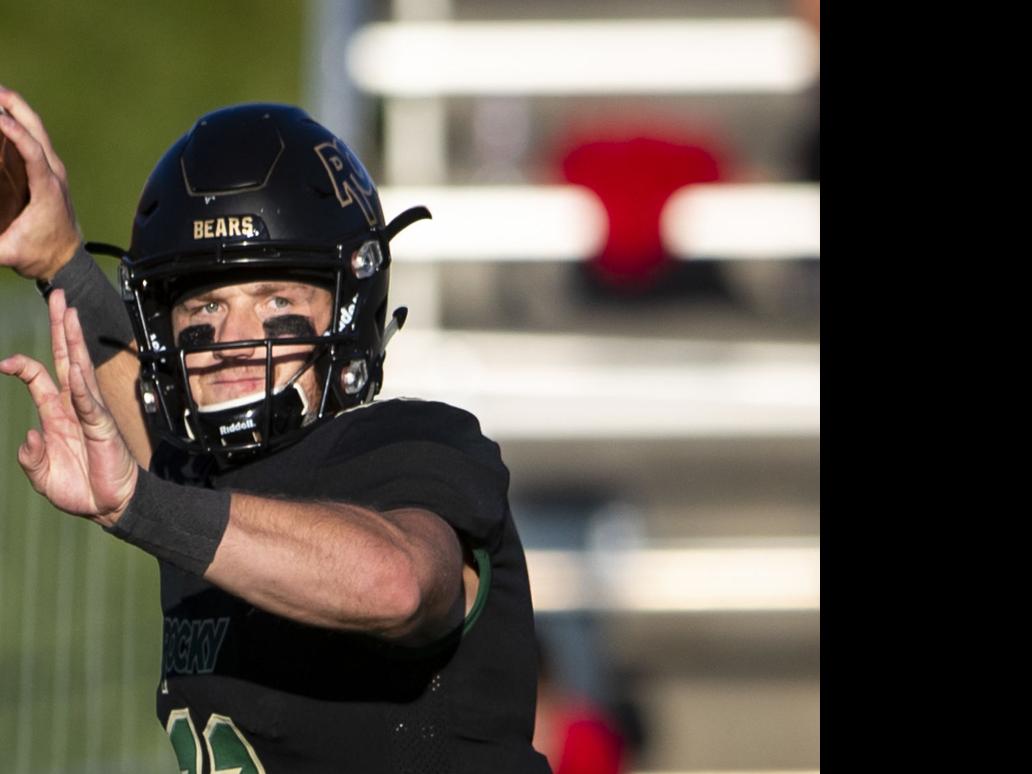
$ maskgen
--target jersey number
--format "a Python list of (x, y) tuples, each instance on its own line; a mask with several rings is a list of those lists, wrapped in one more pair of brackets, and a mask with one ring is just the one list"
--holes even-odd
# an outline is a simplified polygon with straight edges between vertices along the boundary
[[(212, 774), (265, 774), (265, 770), (257, 758), (255, 751), (229, 717), (212, 713), (203, 734)], [(171, 741), (181, 774), (202, 774), (202, 754), (200, 741), (188, 711), (186, 708), (174, 710), (170, 713), (166, 728)]]

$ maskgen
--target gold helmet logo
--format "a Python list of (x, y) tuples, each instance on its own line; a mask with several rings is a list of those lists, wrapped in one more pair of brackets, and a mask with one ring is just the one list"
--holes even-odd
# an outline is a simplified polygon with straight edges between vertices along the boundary
[(377, 214), (371, 200), (374, 189), (373, 183), (364, 172), (362, 166), (348, 149), (338, 145), (336, 141), (319, 144), (314, 149), (326, 169), (341, 207), (346, 207), (354, 203), (358, 205), (370, 226), (377, 225)]
[(243, 215), (212, 218), (193, 221), (193, 240), (237, 237), (252, 238), (259, 236), (261, 232), (261, 220), (254, 215)]

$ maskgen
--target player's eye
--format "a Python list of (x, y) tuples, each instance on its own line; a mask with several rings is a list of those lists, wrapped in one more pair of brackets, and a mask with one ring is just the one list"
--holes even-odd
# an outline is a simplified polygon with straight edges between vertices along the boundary
[(221, 308), (220, 302), (213, 300), (201, 302), (185, 307), (189, 315), (205, 314), (215, 314), (219, 312)]
[(292, 305), (291, 299), (281, 296), (273, 296), (270, 301), (270, 305), (274, 308), (278, 310), (286, 309)]

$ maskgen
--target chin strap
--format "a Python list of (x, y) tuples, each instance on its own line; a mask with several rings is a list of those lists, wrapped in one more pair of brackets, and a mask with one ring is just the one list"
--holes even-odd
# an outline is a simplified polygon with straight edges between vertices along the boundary
[(424, 219), (433, 219), (429, 209), (424, 206), (417, 206), (405, 210), (397, 216), (385, 227), (384, 232), (388, 241), (392, 240), (398, 233), (416, 221)]
[[(187, 408), (184, 412), (185, 427), (189, 437), (203, 444), (208, 452), (219, 454), (225, 451), (227, 447), (238, 447), (232, 453), (257, 451), (274, 439), (306, 425), (307, 401), (300, 386), (295, 383), (270, 397), (264, 396), (242, 405), (219, 410), (200, 411), (194, 416)], [(262, 430), (265, 425), (266, 411), (271, 412), (270, 437), (262, 438)]]
[(407, 307), (400, 307), (393, 312), (392, 317), (385, 327), (382, 339), (381, 348), (381, 355), (386, 349), (387, 345), (393, 336), (402, 329), (407, 319), (408, 310)]
[(120, 247), (102, 242), (89, 241), (84, 244), (85, 249), (90, 253), (104, 255), (111, 257), (122, 258), (126, 256), (128, 251)]

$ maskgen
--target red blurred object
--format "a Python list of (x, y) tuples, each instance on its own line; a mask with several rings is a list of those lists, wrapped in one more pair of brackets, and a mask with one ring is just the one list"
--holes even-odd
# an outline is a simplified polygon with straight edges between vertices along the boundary
[(601, 717), (584, 708), (579, 712), (574, 712), (559, 721), (561, 727), (565, 726), (564, 739), (558, 763), (555, 767), (554, 774), (620, 774), (624, 769), (622, 764), (624, 743), (620, 735)]
[(625, 140), (603, 140), (582, 142), (562, 158), (562, 172), (567, 181), (588, 187), (599, 196), (607, 212), (609, 223), (608, 239), (602, 253), (594, 259), (594, 265), (603, 279), (615, 284), (643, 286), (650, 284), (667, 260), (660, 234), (660, 216), (665, 203), (675, 191), (689, 184), (718, 181), (721, 175), (716, 155), (702, 145), (643, 135)]
[(4, 135), (0, 133), (0, 233), (2, 233), (21, 212), (29, 201), (29, 190), (27, 176), (24, 161), (12, 143)]

